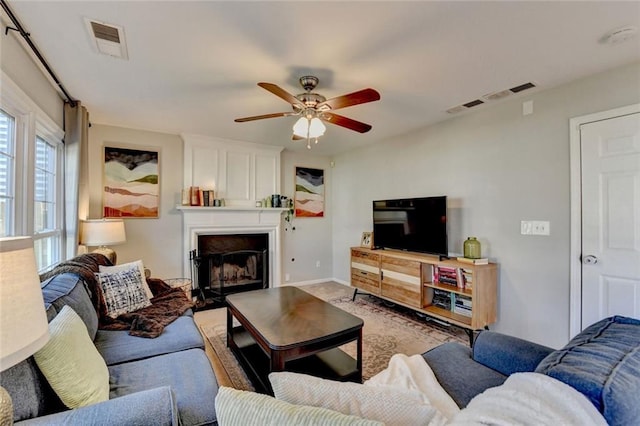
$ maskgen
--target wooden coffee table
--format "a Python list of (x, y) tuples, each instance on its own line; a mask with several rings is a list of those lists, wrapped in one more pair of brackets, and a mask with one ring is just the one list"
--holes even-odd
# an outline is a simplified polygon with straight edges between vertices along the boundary
[[(268, 378), (269, 372), (282, 371), (293, 371), (341, 381), (362, 382), (362, 320), (326, 302), (295, 287), (279, 287), (228, 295), (227, 300), (227, 346), (232, 350), (259, 392), (273, 393)], [(353, 340), (357, 340), (357, 355), (355, 360), (337, 347)], [(234, 326), (235, 318), (240, 326)]]

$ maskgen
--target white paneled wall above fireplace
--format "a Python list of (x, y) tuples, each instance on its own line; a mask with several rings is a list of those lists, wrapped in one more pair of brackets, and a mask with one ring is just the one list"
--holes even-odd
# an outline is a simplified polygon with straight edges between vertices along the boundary
[(255, 206), (255, 201), (263, 199), (271, 194), (280, 194), (280, 154), (283, 148), (277, 147), (196, 135), (182, 135), (184, 143), (184, 187), (197, 186), (203, 189), (214, 189), (216, 198), (224, 199), (227, 206)]

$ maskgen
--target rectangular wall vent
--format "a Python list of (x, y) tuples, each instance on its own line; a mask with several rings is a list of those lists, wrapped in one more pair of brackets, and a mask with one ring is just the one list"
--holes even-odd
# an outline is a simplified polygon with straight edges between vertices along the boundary
[(85, 18), (85, 22), (87, 27), (92, 44), (98, 53), (120, 58), (124, 59), (128, 59), (128, 55), (126, 43), (124, 35), (124, 31), (123, 27), (94, 20)]

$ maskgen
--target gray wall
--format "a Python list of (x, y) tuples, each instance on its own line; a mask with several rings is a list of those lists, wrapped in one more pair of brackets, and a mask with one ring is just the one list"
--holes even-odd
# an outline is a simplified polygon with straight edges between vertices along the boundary
[(287, 273), (290, 277), (288, 284), (316, 282), (329, 280), (333, 275), (332, 252), (331, 237), (333, 208), (331, 195), (333, 191), (332, 171), (329, 158), (304, 154), (298, 154), (284, 150), (281, 157), (281, 186), (283, 195), (294, 197), (295, 183), (294, 177), (296, 166), (324, 169), (325, 187), (325, 215), (321, 218), (293, 218), (292, 224), (286, 227), (291, 228), (295, 226), (295, 230), (289, 229), (283, 233), (283, 258), (282, 265), (283, 269), (282, 278), (284, 283)]
[[(477, 236), (482, 243), (483, 255), (499, 263), (498, 320), (493, 329), (556, 347), (565, 344), (569, 337), (569, 241), (570, 209), (569, 118), (640, 102), (640, 64), (636, 63), (563, 86), (508, 100), (395, 139), (336, 157), (332, 180), (340, 184), (333, 187), (333, 235), (334, 277), (345, 281), (349, 279), (349, 246), (358, 245), (362, 231), (371, 230), (371, 200), (378, 199), (418, 196), (447, 195), (449, 212), (449, 251), (461, 253), (463, 240), (468, 236)], [(551, 222), (551, 236), (520, 236), (520, 220), (547, 220)], [(534, 114), (522, 116), (522, 102), (526, 100), (534, 100)]]
[(125, 244), (112, 247), (118, 254), (118, 264), (140, 259), (151, 271), (153, 277), (164, 278), (182, 277), (182, 215), (175, 207), (180, 202), (183, 174), (183, 143), (180, 136), (140, 130), (93, 124), (89, 131), (89, 181), (90, 201), (89, 218), (102, 218), (102, 177), (103, 147), (105, 143), (124, 144), (133, 148), (140, 147), (157, 147), (160, 151), (160, 211), (158, 219), (125, 219), (126, 236), (127, 240)]
[(4, 33), (6, 26), (3, 21), (1, 27), (2, 33), (0, 36), (0, 68), (53, 120), (62, 130), (63, 126), (63, 100), (47, 78), (25, 50), (17, 39), (18, 35), (15, 31), (10, 31), (6, 37)]

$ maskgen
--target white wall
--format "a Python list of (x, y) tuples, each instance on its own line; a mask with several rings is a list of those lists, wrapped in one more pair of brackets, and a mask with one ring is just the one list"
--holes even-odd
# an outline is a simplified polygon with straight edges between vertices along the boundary
[[(468, 236), (477, 236), (482, 243), (483, 255), (499, 263), (498, 322), (490, 328), (555, 347), (565, 344), (569, 338), (569, 227), (570, 223), (569, 118), (640, 102), (640, 62), (566, 85), (499, 103), (427, 128), (415, 133), (366, 148), (352, 151), (336, 157), (332, 178), (335, 183), (333, 190), (333, 254), (334, 274), (338, 279), (349, 280), (349, 247), (359, 244), (361, 232), (372, 228), (371, 203), (372, 199), (419, 196), (447, 195), (449, 207), (449, 252), (462, 252), (462, 241)], [(520, 236), (520, 220), (547, 220), (551, 222), (551, 236)], [(534, 114), (522, 116), (523, 100), (534, 100)]]
[(153, 277), (164, 278), (182, 277), (182, 215), (175, 207), (180, 203), (183, 175), (183, 143), (180, 136), (97, 124), (93, 124), (89, 130), (89, 181), (90, 201), (89, 218), (102, 218), (102, 175), (103, 147), (106, 142), (129, 145), (133, 148), (138, 147), (158, 147), (160, 151), (160, 211), (158, 219), (124, 219), (127, 239), (125, 244), (113, 247), (118, 256), (118, 264), (141, 259), (146, 267), (150, 268)]
[[(287, 226), (288, 230), (283, 233), (283, 282), (288, 273), (290, 277), (288, 284), (325, 281), (333, 278), (332, 249), (331, 241), (333, 209), (331, 195), (334, 189), (333, 184), (332, 171), (328, 157), (298, 154), (285, 150), (281, 157), (281, 169), (282, 177), (281, 181), (282, 195), (293, 197), (295, 189), (295, 166), (315, 168), (324, 170), (325, 186), (325, 215), (321, 218), (293, 218), (292, 224)], [(321, 266), (316, 266), (319, 261)], [(295, 230), (290, 229), (295, 226)]]
[(60, 128), (64, 128), (63, 121), (63, 100), (47, 78), (25, 50), (18, 40), (19, 35), (14, 31), (10, 31), (8, 35), (4, 35), (6, 25), (2, 21), (0, 39), (0, 67)]

